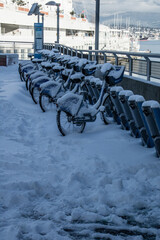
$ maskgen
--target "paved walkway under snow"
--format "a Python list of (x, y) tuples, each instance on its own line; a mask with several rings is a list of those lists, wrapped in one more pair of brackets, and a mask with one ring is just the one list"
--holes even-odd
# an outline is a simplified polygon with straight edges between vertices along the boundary
[(142, 147), (140, 139), (133, 139), (128, 132), (122, 130), (116, 123), (105, 126), (99, 118), (93, 123), (88, 124), (83, 134), (75, 134), (64, 137), (60, 135), (56, 125), (56, 111), (43, 113), (38, 105), (34, 104), (28, 92), (25, 88), (25, 83), (21, 82), (17, 70), (17, 65), (6, 67), (0, 67), (0, 240), (52, 240), (83, 239), (140, 240), (145, 239), (160, 240), (160, 161), (155, 156), (155, 150)]

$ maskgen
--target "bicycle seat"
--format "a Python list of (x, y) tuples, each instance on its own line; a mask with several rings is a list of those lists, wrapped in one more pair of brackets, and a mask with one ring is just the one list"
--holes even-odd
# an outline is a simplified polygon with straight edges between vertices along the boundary
[(32, 61), (34, 63), (40, 63), (44, 61), (44, 59), (33, 58)]
[(65, 82), (67, 80), (69, 75), (71, 71), (70, 69), (64, 69), (62, 72), (62, 77)]
[(84, 79), (84, 75), (81, 73), (76, 73), (72, 75), (71, 74), (70, 80), (74, 83), (79, 83)]
[(41, 65), (43, 68), (48, 69), (48, 70), (52, 68), (52, 64), (48, 62), (42, 62)]
[(62, 66), (56, 66), (52, 67), (53, 71), (56, 72), (60, 72), (64, 70), (64, 67)]

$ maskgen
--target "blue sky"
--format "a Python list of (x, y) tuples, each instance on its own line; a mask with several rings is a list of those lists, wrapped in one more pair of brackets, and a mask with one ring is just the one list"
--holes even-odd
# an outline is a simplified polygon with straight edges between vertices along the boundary
[[(109, 15), (114, 13), (118, 13), (122, 12), (129, 11), (156, 12), (160, 12), (160, 0), (119, 0), (100, 0), (101, 11), (101, 15)], [(87, 10), (85, 11), (93, 11), (95, 8), (95, 0), (80, 0), (82, 1), (76, 0), (74, 0), (72, 1), (78, 4), (83, 4), (83, 8)]]

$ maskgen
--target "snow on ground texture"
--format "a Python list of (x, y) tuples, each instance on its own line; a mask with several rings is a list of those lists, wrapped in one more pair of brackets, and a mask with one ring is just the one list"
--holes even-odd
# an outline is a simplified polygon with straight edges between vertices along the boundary
[(123, 130), (117, 124), (104, 125), (99, 118), (93, 123), (87, 124), (84, 134), (75, 134), (62, 137), (57, 129), (56, 122), (56, 111), (43, 113), (37, 104), (35, 105), (25, 88), (25, 83), (20, 81), (16, 65), (6, 68), (0, 66), (0, 240), (46, 240), (89, 239), (135, 240), (150, 239), (160, 240), (160, 161), (155, 156), (155, 150), (142, 147), (139, 139), (132, 138), (128, 132)]

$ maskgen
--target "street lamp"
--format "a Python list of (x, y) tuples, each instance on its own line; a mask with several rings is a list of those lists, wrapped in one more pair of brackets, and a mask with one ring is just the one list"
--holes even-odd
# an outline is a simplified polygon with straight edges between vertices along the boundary
[(95, 0), (96, 2), (96, 12), (95, 27), (95, 50), (98, 50), (99, 48), (99, 20), (100, 6), (100, 0)]
[(50, 1), (46, 3), (46, 5), (55, 6), (57, 6), (57, 43), (59, 43), (59, 10), (60, 4), (53, 1)]

